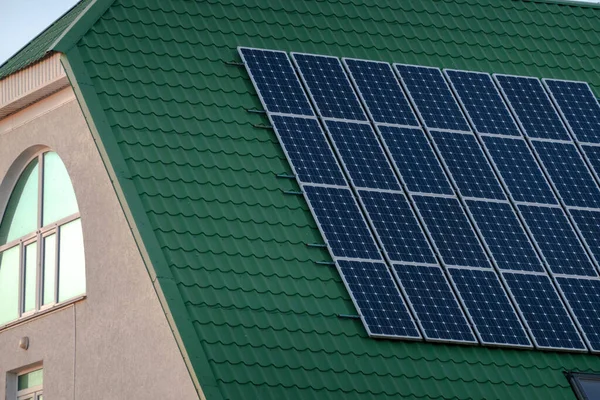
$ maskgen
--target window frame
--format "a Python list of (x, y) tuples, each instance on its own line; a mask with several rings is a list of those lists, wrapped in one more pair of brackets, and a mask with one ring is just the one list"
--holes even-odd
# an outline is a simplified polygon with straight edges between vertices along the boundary
[[(61, 227), (82, 218), (79, 211), (44, 226), (43, 221), (44, 174), (45, 168), (44, 163), (46, 153), (52, 153), (51, 149), (46, 148), (27, 159), (13, 183), (0, 217), (0, 225), (2, 224), (14, 191), (21, 177), (30, 164), (37, 159), (38, 166), (36, 230), (0, 246), (0, 254), (15, 247), (19, 246), (19, 275), (18, 298), (18, 311), (17, 318), (0, 325), (0, 329), (13, 325), (47, 310), (53, 309), (58, 306), (68, 305), (87, 296), (84, 294), (59, 302), (59, 267)], [(44, 270), (45, 238), (55, 234), (55, 249), (54, 260), (55, 264), (53, 301), (44, 305)], [(26, 246), (37, 242), (36, 263), (35, 267), (36, 273), (35, 298), (33, 310), (25, 311), (25, 299)]]
[(16, 391), (17, 389), (15, 400), (38, 400), (43, 394), (43, 379), (42, 384), (32, 387), (26, 389), (18, 390), (18, 383), (19, 377), (42, 369), (42, 377), (43, 375), (43, 365), (38, 365), (28, 368), (22, 370), (15, 374), (14, 377), (16, 383), (15, 385)]
[(572, 389), (576, 396), (577, 400), (593, 400), (588, 397), (582, 385), (581, 384), (580, 379), (584, 379), (596, 381), (600, 384), (600, 374), (596, 373), (588, 373), (572, 371), (565, 371), (564, 374), (570, 384)]

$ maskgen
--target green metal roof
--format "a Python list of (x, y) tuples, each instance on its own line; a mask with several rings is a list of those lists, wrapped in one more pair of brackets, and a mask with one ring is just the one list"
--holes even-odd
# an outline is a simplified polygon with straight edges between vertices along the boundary
[(150, 0), (99, 0), (55, 49), (66, 53), (68, 72), (107, 163), (114, 172), (116, 187), (131, 213), (128, 220), (138, 228), (172, 317), (198, 380), (209, 399), (357, 398), (500, 399), (574, 398), (562, 370), (600, 371), (600, 360), (597, 356), (369, 339), (359, 320), (341, 319), (337, 315), (357, 313), (335, 269), (315, 263), (330, 259), (326, 251), (305, 245), (323, 241), (302, 197), (284, 195), (283, 190), (298, 190), (294, 182), (275, 178), (277, 174), (291, 172), (274, 132), (254, 126), (268, 122), (264, 117), (245, 110), (262, 107), (245, 70), (225, 63), (237, 58), (237, 45), (472, 70), (589, 81), (598, 94), (600, 87), (600, 9), (583, 6), (506, 0), (328, 0), (296, 1), (241, 0), (168, 1)]

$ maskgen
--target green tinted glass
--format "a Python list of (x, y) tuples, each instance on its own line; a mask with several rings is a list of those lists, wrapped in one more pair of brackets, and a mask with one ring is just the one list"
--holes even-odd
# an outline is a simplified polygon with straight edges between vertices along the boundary
[(19, 246), (17, 246), (0, 253), (0, 325), (1, 325), (18, 318), (19, 300)]
[(55, 283), (56, 261), (56, 235), (52, 234), (44, 239), (43, 273), (43, 300), (42, 305), (51, 304), (55, 302)]
[(21, 375), (18, 378), (18, 391), (38, 386), (43, 384), (43, 369), (38, 369), (40, 370), (33, 371), (27, 374)]
[(29, 164), (19, 179), (12, 193), (0, 227), (0, 246), (13, 240), (35, 231), (37, 226), (38, 208), (38, 164), (37, 159)]
[(35, 309), (36, 299), (37, 275), (37, 242), (25, 247), (25, 263), (24, 286), (24, 303), (23, 312), (25, 313)]
[(43, 218), (43, 225), (45, 226), (51, 223), (78, 212), (78, 207), (75, 195), (69, 175), (63, 163), (57, 154), (53, 152), (49, 152), (44, 155)]
[(86, 289), (85, 274), (85, 266), (84, 247), (82, 233), (81, 222), (79, 219), (60, 227), (59, 248), (59, 302), (84, 294)]

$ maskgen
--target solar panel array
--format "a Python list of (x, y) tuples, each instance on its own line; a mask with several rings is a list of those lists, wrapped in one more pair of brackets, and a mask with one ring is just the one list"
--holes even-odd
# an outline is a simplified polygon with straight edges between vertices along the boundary
[(600, 166), (600, 107), (586, 83), (498, 75), (398, 64), (308, 54), (246, 48), (238, 49), (328, 248), (370, 336), (529, 348), (600, 352), (600, 283), (597, 260), (600, 256), (600, 191), (597, 180)]

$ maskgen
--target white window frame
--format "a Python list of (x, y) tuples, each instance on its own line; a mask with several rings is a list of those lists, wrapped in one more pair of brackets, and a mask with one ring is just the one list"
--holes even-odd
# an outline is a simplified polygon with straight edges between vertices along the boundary
[[(38, 370), (43, 370), (43, 365), (37, 363), (35, 366), (20, 370), (13, 375), (14, 385), (16, 391), (16, 395), (15, 400), (38, 400), (43, 394), (43, 383), (40, 385), (18, 391), (18, 381), (19, 377)], [(9, 392), (6, 394), (10, 396)]]

